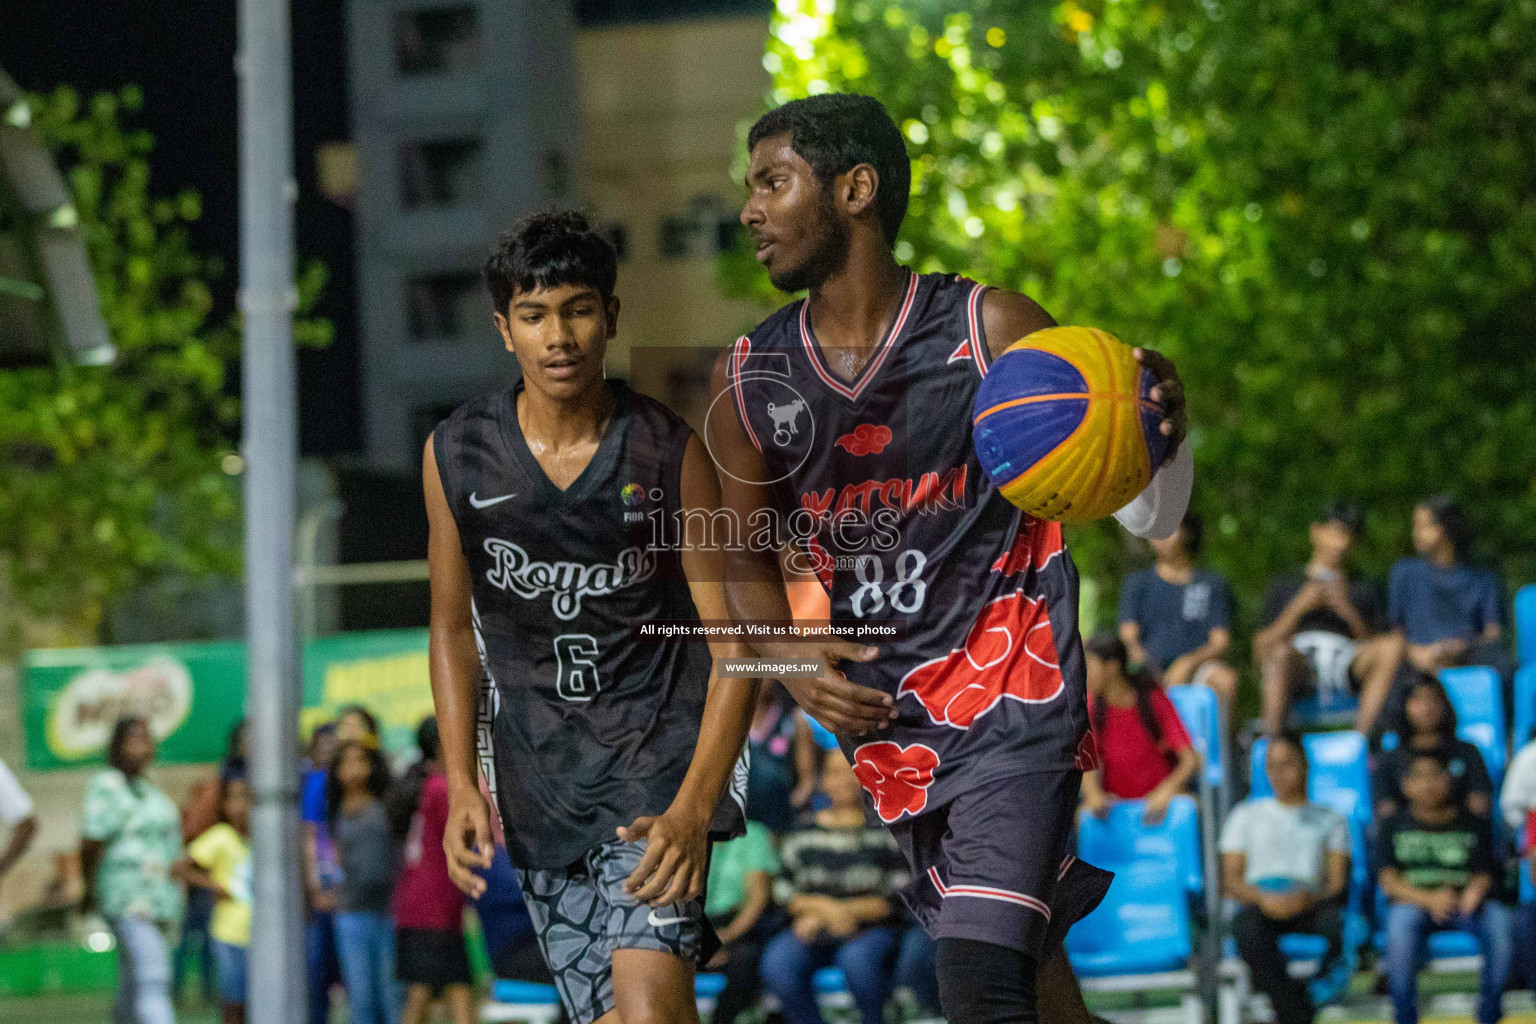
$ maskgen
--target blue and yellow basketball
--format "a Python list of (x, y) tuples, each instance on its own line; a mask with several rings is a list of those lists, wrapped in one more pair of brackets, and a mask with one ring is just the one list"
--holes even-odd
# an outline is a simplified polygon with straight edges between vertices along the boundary
[(1114, 513), (1141, 492), (1168, 453), (1168, 440), (1160, 433), (1161, 410), (1147, 395), (1157, 380), (1134, 358), (1133, 349), (1102, 330), (1082, 327), (1055, 327), (1032, 333), (1000, 354), (980, 385), (973, 408), (974, 445), (983, 469), (1006, 499), (1036, 518), (1069, 523), (1087, 522)]

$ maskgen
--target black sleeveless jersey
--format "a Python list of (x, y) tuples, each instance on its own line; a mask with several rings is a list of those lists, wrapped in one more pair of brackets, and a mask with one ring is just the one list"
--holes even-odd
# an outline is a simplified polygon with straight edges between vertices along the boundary
[(900, 716), (887, 731), (858, 740), (842, 737), (843, 750), (887, 823), (936, 809), (966, 790), (1010, 775), (1093, 765), (1094, 755), (1086, 708), (1084, 665), (1077, 625), (1078, 581), (1058, 524), (1030, 519), (1000, 496), (983, 474), (972, 444), (972, 404), (989, 359), (981, 324), (982, 286), (958, 276), (910, 274), (901, 307), (882, 343), (851, 382), (830, 371), (810, 328), (805, 300), (786, 306), (736, 343), (730, 364), (737, 415), (765, 461), (777, 513), (789, 519), (787, 531), (802, 544), (805, 567), (816, 571), (829, 591), (833, 620), (895, 620), (906, 626), (903, 639), (872, 642), (881, 652), (873, 662), (842, 666), (850, 680), (892, 693)]
[[(697, 743), (711, 665), (708, 644), (695, 639), (633, 640), (631, 622), (698, 619), (678, 553), (655, 544), (648, 515), (659, 510), (669, 516), (680, 507), (681, 467), (691, 428), (663, 405), (613, 381), (615, 404), (610, 426), (586, 470), (563, 492), (548, 479), (522, 436), (516, 411), (518, 386), (467, 402), (439, 425), (433, 437), (437, 466), (471, 574), (476, 635), (488, 680), (494, 771), (489, 775), (514, 865), (529, 868), (564, 868), (639, 815), (665, 812), (680, 787)], [(712, 825), (716, 834), (740, 830), (746, 763), (741, 762)]]

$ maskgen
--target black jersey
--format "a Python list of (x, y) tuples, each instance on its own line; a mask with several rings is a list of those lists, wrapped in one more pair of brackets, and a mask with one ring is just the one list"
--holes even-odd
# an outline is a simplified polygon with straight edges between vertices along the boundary
[(1002, 498), (982, 472), (972, 444), (972, 402), (989, 361), (980, 315), (984, 287), (958, 276), (910, 274), (899, 311), (881, 344), (851, 382), (830, 371), (811, 332), (805, 300), (787, 305), (737, 342), (730, 362), (737, 415), (764, 459), (779, 514), (800, 516), (789, 528), (830, 593), (833, 620), (897, 620), (906, 626), (903, 639), (880, 642), (877, 660), (843, 665), (849, 679), (893, 694), (900, 717), (881, 734), (841, 743), (884, 820), (889, 822), (939, 808), (958, 794), (1004, 776), (1093, 765), (1093, 749), (1086, 711), (1084, 666), (1077, 626), (1078, 580), (1057, 524), (1029, 518)]
[[(698, 619), (677, 551), (658, 546), (646, 515), (659, 509), (669, 515), (680, 507), (681, 467), (691, 428), (663, 405), (615, 381), (612, 422), (585, 471), (563, 492), (550, 481), (526, 444), (515, 412), (518, 387), (471, 400), (439, 425), (433, 438), (437, 466), (470, 570), (476, 633), (491, 691), (492, 783), (513, 863), (528, 868), (564, 868), (639, 815), (665, 812), (683, 781), (697, 742), (711, 665), (709, 646), (698, 639), (632, 640), (631, 622)], [(744, 802), (745, 763), (741, 763), (714, 822), (715, 831), (734, 831)]]

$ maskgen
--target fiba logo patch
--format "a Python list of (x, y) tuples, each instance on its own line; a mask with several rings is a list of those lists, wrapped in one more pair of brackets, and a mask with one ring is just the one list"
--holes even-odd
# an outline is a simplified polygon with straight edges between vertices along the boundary
[[(631, 482), (620, 489), (620, 499), (626, 510), (623, 515), (624, 522), (629, 523), (643, 522), (646, 518), (644, 512), (638, 511), (639, 507), (644, 504), (648, 494), (642, 484), (635, 482)], [(648, 496), (653, 500), (659, 501), (662, 497), (662, 491), (658, 488), (653, 488)]]

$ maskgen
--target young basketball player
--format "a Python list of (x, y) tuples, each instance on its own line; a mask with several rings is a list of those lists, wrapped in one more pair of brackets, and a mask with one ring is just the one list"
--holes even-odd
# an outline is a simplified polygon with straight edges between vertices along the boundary
[[(523, 370), (520, 384), (463, 405), (437, 427), (423, 452), (424, 487), (430, 522), (431, 679), (451, 797), (444, 847), (455, 884), (478, 898), (493, 855), (488, 809), (475, 780), (484, 766), (546, 959), (573, 1024), (653, 1024), (696, 1021), (692, 966), (715, 951), (701, 899), (710, 833), (740, 831), (746, 765), (739, 761), (755, 703), (755, 680), (715, 681), (712, 659), (737, 649), (689, 638), (649, 642), (631, 637), (632, 622), (726, 618), (718, 554), (685, 544), (664, 548), (653, 518), (719, 508), (718, 480), (702, 446), (684, 422), (660, 404), (603, 377), (603, 357), (619, 313), (614, 250), (576, 213), (534, 215), (502, 238), (484, 268), (499, 331)], [(478, 725), (494, 756), (475, 750), (482, 675), (488, 682)]]
[[(1061, 947), (1065, 930), (1101, 900), (1110, 876), (1071, 857), (1067, 848), (1082, 771), (1096, 764), (1085, 701), (1084, 661), (1077, 626), (1078, 580), (1057, 524), (1028, 518), (995, 492), (980, 469), (972, 444), (972, 399), (992, 360), (1014, 341), (1055, 321), (1031, 299), (951, 275), (920, 275), (896, 263), (892, 249), (909, 200), (910, 165), (900, 133), (877, 100), (855, 95), (823, 95), (783, 105), (759, 120), (750, 133), (749, 197), (741, 214), (773, 283), (784, 292), (810, 290), (743, 337), (716, 365), (716, 403), (705, 436), (722, 472), (725, 505), (744, 520), (766, 509), (815, 528), (791, 531), (802, 561), (822, 575), (835, 620), (893, 620), (905, 628), (900, 638), (874, 645), (847, 642), (752, 644), (767, 656), (823, 656), (823, 678), (785, 682), (804, 709), (837, 733), (845, 753), (912, 866), (907, 902), (936, 939), (942, 1008), (950, 1024), (1062, 1023), (1089, 1019)], [(770, 552), (738, 551), (727, 556), (727, 598), (737, 622), (789, 618), (780, 568)], [(1184, 514), (1193, 473), (1182, 451), (1117, 518), (1137, 535), (1167, 536)], [(1165, 409), (1162, 429), (1177, 450), (1184, 431), (1182, 386), (1169, 361), (1148, 350), (1137, 354), (1161, 381), (1151, 395)]]

